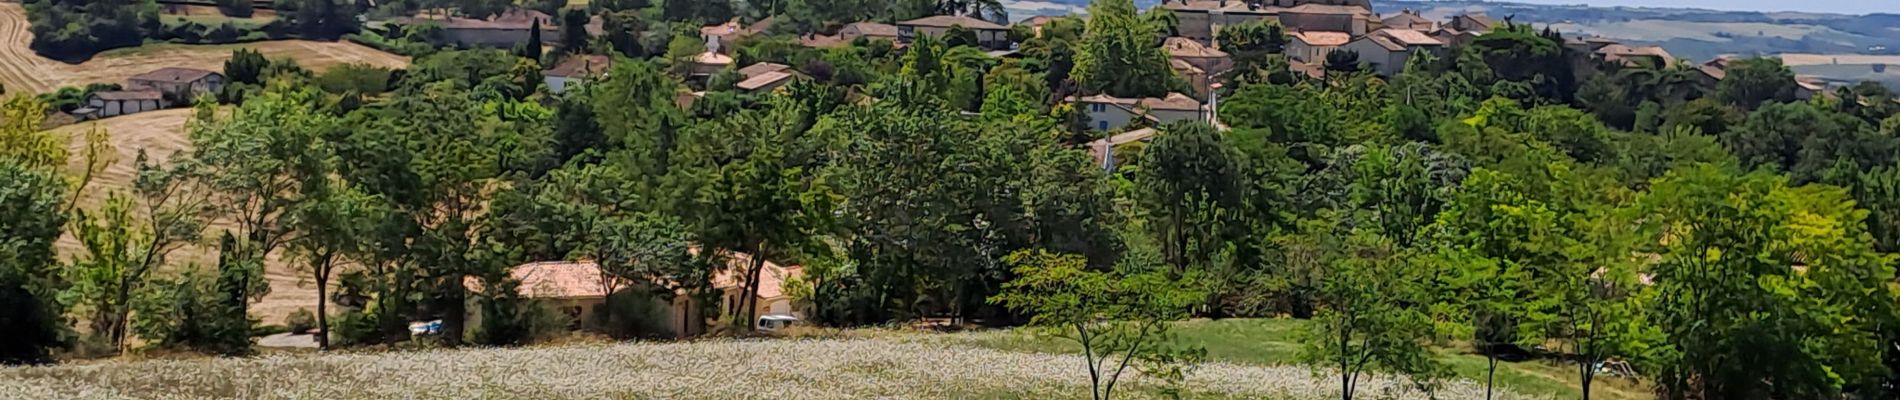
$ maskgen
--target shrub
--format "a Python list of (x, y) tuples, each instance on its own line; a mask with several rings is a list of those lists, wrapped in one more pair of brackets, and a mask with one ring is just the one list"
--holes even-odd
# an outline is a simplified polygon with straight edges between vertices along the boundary
[(555, 337), (565, 333), (574, 321), (564, 313), (552, 309), (537, 301), (520, 297), (518, 291), (519, 282), (512, 279), (491, 276), (484, 278), (483, 287), (490, 288), (485, 294), (478, 295), (477, 302), (482, 317), (480, 323), (467, 333), (472, 342), (489, 345), (523, 345)]
[(603, 305), (594, 309), (592, 320), (598, 322), (600, 332), (615, 337), (625, 338), (642, 337), (668, 337), (673, 333), (666, 319), (668, 305), (647, 291), (636, 288), (618, 292), (608, 297)]
[(316, 328), (316, 319), (314, 313), (306, 309), (299, 309), (287, 315), (284, 325), (290, 333), (296, 334), (300, 334), (308, 332)]
[(319, 87), (326, 92), (340, 94), (352, 92), (368, 96), (378, 95), (388, 90), (391, 73), (389, 69), (366, 64), (349, 64), (336, 67), (318, 76), (316, 82)]
[(154, 279), (132, 304), (139, 318), (134, 321), (134, 332), (151, 344), (163, 348), (186, 349), (219, 354), (243, 354), (249, 352), (252, 321), (227, 310), (225, 294), (219, 290), (217, 277), (197, 270), (188, 270), (177, 277)]

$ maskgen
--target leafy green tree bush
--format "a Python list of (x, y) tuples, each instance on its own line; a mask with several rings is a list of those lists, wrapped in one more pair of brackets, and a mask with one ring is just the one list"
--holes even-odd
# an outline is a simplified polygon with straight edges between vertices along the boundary
[(1032, 315), (1029, 324), (1040, 327), (1042, 334), (1074, 342), (1083, 349), (1093, 400), (1112, 399), (1117, 383), (1130, 368), (1178, 384), (1184, 377), (1186, 367), (1204, 357), (1205, 351), (1197, 347), (1176, 343), (1169, 324), (1187, 317), (1189, 310), (1206, 295), (1197, 292), (1188, 280), (1172, 278), (1164, 270), (1104, 272), (1089, 270), (1087, 258), (1071, 254), (1059, 254), (1038, 250), (1022, 250), (1004, 258), (1018, 277), (1004, 285), (1004, 291), (988, 300)]

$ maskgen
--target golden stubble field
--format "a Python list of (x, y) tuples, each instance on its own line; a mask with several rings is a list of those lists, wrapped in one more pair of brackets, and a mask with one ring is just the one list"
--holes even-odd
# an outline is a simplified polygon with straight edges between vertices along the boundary
[(183, 45), (161, 44), (105, 52), (81, 64), (69, 64), (39, 56), (30, 49), (31, 34), (23, 6), (16, 2), (0, 2), (0, 79), (9, 93), (41, 93), (53, 91), (63, 86), (81, 86), (91, 83), (123, 83), (127, 77), (164, 67), (185, 67), (218, 71), (234, 49), (251, 48), (273, 59), (286, 57), (296, 59), (302, 66), (315, 70), (322, 70), (335, 65), (363, 63), (393, 68), (407, 66), (409, 58), (346, 42), (322, 42), (298, 40), (282, 40), (229, 45)]
[[(135, 172), (136, 154), (142, 149), (152, 161), (163, 163), (190, 150), (186, 126), (192, 115), (192, 109), (172, 109), (116, 117), (60, 127), (52, 131), (70, 139), (69, 149), (74, 156), (69, 166), (72, 171), (83, 171), (83, 154), (86, 134), (95, 124), (109, 133), (111, 144), (117, 149), (116, 160), (94, 179), (80, 194), (82, 208), (99, 204), (110, 192), (129, 192)], [(301, 308), (315, 309), (316, 288), (306, 279), (300, 279), (301, 273), (284, 260), (275, 255), (267, 262), (266, 277), (272, 289), (263, 301), (252, 306), (252, 314), (266, 323), (281, 324), (288, 313)], [(216, 264), (217, 249), (214, 240), (222, 230), (235, 228), (230, 224), (215, 221), (207, 229), (202, 243), (181, 248), (169, 256), (166, 274), (194, 264), (201, 268), (213, 268)], [(76, 238), (69, 234), (62, 237), (56, 244), (63, 258), (69, 259), (83, 252), (83, 248)]]
[[(219, 71), (231, 52), (239, 48), (252, 48), (271, 58), (293, 58), (304, 67), (319, 71), (338, 65), (361, 63), (393, 68), (407, 67), (410, 59), (352, 43), (287, 40), (228, 45), (153, 45), (105, 52), (82, 64), (69, 64), (39, 56), (27, 47), (32, 35), (21, 3), (0, 1), (0, 79), (9, 94), (45, 93), (63, 86), (102, 82), (122, 83), (129, 76), (164, 67), (187, 67)], [(81, 193), (81, 206), (96, 204), (110, 191), (129, 191), (137, 152), (143, 148), (153, 160), (161, 162), (190, 149), (186, 125), (191, 116), (191, 109), (174, 109), (115, 117), (60, 127), (52, 131), (70, 138), (74, 171), (79, 171), (86, 132), (95, 125), (107, 130), (118, 152), (117, 159)], [(270, 324), (282, 323), (285, 316), (298, 308), (315, 308), (316, 290), (290, 264), (274, 256), (267, 264), (267, 277), (273, 289), (261, 303), (253, 305), (253, 315)], [(207, 268), (216, 265), (216, 244), (185, 247), (172, 255), (167, 268), (180, 268), (194, 263)], [(63, 258), (71, 259), (83, 249), (70, 234), (57, 243)], [(214, 223), (205, 235), (211, 238), (230, 225)]]
[(1778, 55), (1785, 64), (1791, 66), (1849, 64), (1853, 65), (1868, 64), (1886, 64), (1900, 66), (1900, 55), (1835, 54), (1816, 54), (1790, 53)]

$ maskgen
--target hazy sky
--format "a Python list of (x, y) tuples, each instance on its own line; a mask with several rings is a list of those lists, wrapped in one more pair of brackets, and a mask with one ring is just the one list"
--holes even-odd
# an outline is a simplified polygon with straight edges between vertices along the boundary
[(1638, 6), (1661, 7), (1687, 7), (1726, 10), (1767, 11), (1807, 11), (1858, 14), (1881, 13), (1900, 13), (1900, 0), (1508, 0), (1514, 2), (1545, 4), (1587, 4), (1597, 6)]

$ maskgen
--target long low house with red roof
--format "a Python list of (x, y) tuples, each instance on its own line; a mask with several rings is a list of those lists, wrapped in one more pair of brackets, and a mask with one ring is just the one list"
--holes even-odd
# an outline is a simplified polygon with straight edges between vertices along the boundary
[(1121, 98), (1104, 95), (1097, 95), (1066, 99), (1083, 110), (1089, 118), (1091, 128), (1104, 131), (1120, 129), (1141, 120), (1147, 120), (1147, 125), (1154, 126), (1178, 121), (1206, 119), (1211, 111), (1194, 98), (1178, 93), (1170, 93), (1164, 98)]
[(967, 16), (939, 15), (899, 22), (897, 25), (899, 41), (905, 43), (912, 41), (920, 34), (935, 36), (942, 36), (953, 27), (961, 27), (975, 32), (979, 46), (992, 49), (1004, 49), (1012, 45), (1008, 39), (1008, 28), (993, 22)]
[(1301, 31), (1288, 33), (1289, 41), (1285, 49), (1286, 56), (1294, 61), (1312, 64), (1323, 64), (1326, 60), (1327, 55), (1352, 41), (1352, 35), (1344, 32), (1318, 31)]
[(85, 118), (102, 118), (165, 109), (203, 95), (214, 94), (222, 90), (226, 82), (226, 77), (218, 72), (189, 68), (167, 67), (129, 77), (123, 90), (94, 92), (87, 96), (82, 107), (73, 111), (75, 115)]
[(1446, 44), (1421, 31), (1398, 29), (1382, 29), (1357, 38), (1338, 49), (1358, 53), (1360, 63), (1368, 66), (1372, 72), (1385, 77), (1395, 76), (1402, 72), (1413, 56), (1420, 53), (1427, 53), (1442, 57), (1446, 54)]
[[(516, 266), (510, 270), (510, 277), (519, 283), (517, 294), (571, 320), (570, 329), (602, 330), (609, 320), (607, 304), (609, 296), (637, 296), (650, 300), (642, 310), (615, 310), (630, 315), (644, 315), (651, 319), (647, 323), (662, 330), (644, 334), (683, 338), (704, 334), (715, 317), (722, 315), (737, 315), (744, 307), (744, 268), (751, 265), (751, 256), (744, 254), (733, 254), (725, 259), (727, 266), (712, 277), (711, 285), (720, 297), (715, 309), (704, 306), (694, 297), (681, 290), (668, 288), (664, 284), (632, 282), (605, 274), (596, 262), (587, 260), (536, 262)], [(768, 261), (761, 272), (759, 279), (754, 326), (768, 329), (803, 318), (804, 314), (786, 288), (786, 283), (802, 276), (802, 267), (784, 266)], [(482, 317), (480, 307), (470, 305), (467, 326), (479, 326)], [(482, 283), (471, 276), (463, 281), (469, 290), (479, 293), (484, 290)], [(620, 300), (614, 307), (638, 306), (641, 302)]]
[(584, 82), (603, 77), (612, 65), (612, 57), (604, 55), (573, 55), (566, 57), (553, 68), (542, 72), (546, 84), (553, 93), (557, 94), (564, 93), (568, 88)]
[[(543, 40), (552, 40), (559, 35), (559, 20), (539, 11), (520, 8), (511, 8), (498, 15), (485, 19), (424, 14), (411, 17), (391, 18), (390, 23), (413, 26), (434, 25), (441, 27), (445, 40), (460, 46), (507, 48), (528, 42), (537, 25), (540, 29)], [(586, 28), (590, 34), (598, 35), (601, 30), (599, 17), (595, 17)]]

